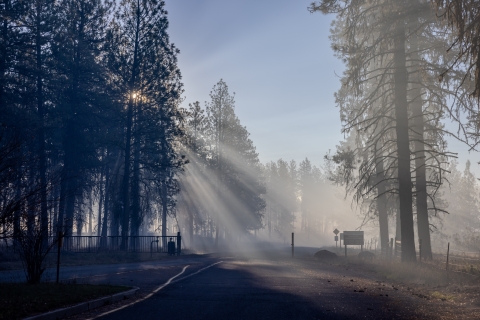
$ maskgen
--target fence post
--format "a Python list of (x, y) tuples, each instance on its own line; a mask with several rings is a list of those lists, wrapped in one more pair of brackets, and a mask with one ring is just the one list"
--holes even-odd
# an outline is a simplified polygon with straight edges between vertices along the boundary
[(292, 250), (292, 259), (294, 256), (294, 234), (292, 231), (292, 244), (291, 242)]
[(158, 251), (158, 238), (157, 236), (157, 240), (153, 240), (151, 241), (150, 250), (151, 255), (150, 258), (154, 257), (153, 256), (153, 243), (156, 242), (157, 244), (157, 253)]
[(395, 236), (395, 250), (394, 255), (396, 259), (397, 256), (397, 239)]
[(449, 258), (449, 243), (448, 241), (447, 249), (447, 253), (446, 268), (447, 274), (448, 274)]
[(177, 255), (179, 256), (181, 253), (181, 236), (180, 232), (177, 232)]

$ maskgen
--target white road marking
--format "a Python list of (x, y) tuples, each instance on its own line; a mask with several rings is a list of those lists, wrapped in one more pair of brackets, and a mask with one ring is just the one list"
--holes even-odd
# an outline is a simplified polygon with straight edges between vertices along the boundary
[(174, 281), (171, 282), (174, 283), (175, 283), (183, 280), (188, 278), (201, 272), (211, 267), (223, 262), (224, 261), (221, 261), (217, 262), (201, 269), (196, 272), (182, 278), (178, 279)]
[(140, 299), (118, 308), (114, 309), (93, 317), (94, 318), (89, 318), (86, 320), (91, 320), (96, 319), (101, 317), (115, 312), (133, 305), (137, 303), (141, 302), (149, 298), (162, 289), (168, 285), (172, 283), (175, 283), (188, 278), (201, 272), (205, 270), (222, 262), (224, 261), (220, 261), (215, 263), (201, 269), (196, 272), (182, 278), (178, 279), (174, 281), (174, 279), (182, 275), (189, 266), (189, 265), (185, 266), (181, 272), (174, 276), (169, 279), (168, 281), (161, 285), (146, 296)]

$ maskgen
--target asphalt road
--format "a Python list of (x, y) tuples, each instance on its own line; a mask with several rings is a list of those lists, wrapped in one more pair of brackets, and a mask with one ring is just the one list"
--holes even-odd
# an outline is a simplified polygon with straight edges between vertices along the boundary
[[(296, 258), (291, 258), (289, 248), (282, 250), (261, 250), (239, 253), (175, 257), (161, 261), (111, 265), (100, 265), (62, 268), (62, 279), (74, 279), (80, 283), (127, 285), (140, 288), (135, 297), (69, 318), (75, 320), (98, 319), (102, 320), (197, 319), (381, 319), (478, 319), (479, 310), (467, 310), (463, 303), (432, 298), (426, 288), (395, 282), (388, 282), (385, 277), (376, 275), (372, 270), (359, 268), (345, 264), (321, 262), (312, 259), (314, 248), (296, 249)], [(0, 278), (21, 278), (21, 271), (0, 272)]]
[[(60, 272), (60, 281), (63, 281), (87, 279), (93, 276), (109, 275), (134, 271), (144, 271), (156, 269), (160, 267), (171, 266), (183, 266), (189, 264), (194, 264), (198, 262), (198, 257), (173, 257), (169, 260), (151, 261), (119, 264), (97, 265), (73, 266), (66, 267), (61, 265)], [(26, 278), (24, 270), (10, 270), (8, 271), (0, 271), (0, 283), (5, 282), (25, 282)], [(42, 277), (42, 281), (54, 281), (56, 278), (56, 268), (46, 268)]]
[[(228, 257), (224, 259), (212, 259), (190, 266), (181, 277), (195, 272), (214, 262), (222, 262), (180, 281), (172, 283), (146, 299), (108, 315), (100, 316), (106, 310), (100, 310), (74, 318), (77, 319), (127, 320), (135, 319), (147, 320), (164, 318), (170, 319), (335, 319), (436, 319), (435, 312), (426, 312), (425, 301), (364, 275), (360, 275), (332, 266), (309, 260), (280, 258), (276, 259), (252, 259)], [(170, 267), (168, 277), (178, 273), (182, 269)], [(130, 279), (134, 283), (144, 278), (149, 274), (148, 270), (138, 279)], [(154, 285), (147, 288), (143, 286), (143, 294), (153, 291)], [(168, 276), (164, 270), (161, 274)]]

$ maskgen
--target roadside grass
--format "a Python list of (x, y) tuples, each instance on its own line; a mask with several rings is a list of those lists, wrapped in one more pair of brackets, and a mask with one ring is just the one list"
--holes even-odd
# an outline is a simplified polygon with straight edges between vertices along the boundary
[(375, 259), (369, 260), (358, 258), (355, 253), (346, 258), (341, 256), (338, 251), (339, 257), (334, 260), (324, 261), (327, 263), (344, 267), (348, 269), (358, 269), (369, 272), (374, 273), (376, 277), (382, 278), (389, 281), (398, 283), (409, 284), (424, 285), (432, 287), (441, 286), (447, 286), (451, 284), (471, 284), (480, 285), (480, 278), (472, 273), (467, 274), (450, 271), (446, 272), (443, 262), (435, 261), (419, 263), (401, 263), (399, 259), (384, 259), (377, 256)]
[(357, 274), (359, 278), (374, 280), (376, 282), (390, 285), (396, 290), (401, 290), (404, 292), (423, 299), (431, 300), (438, 300), (458, 304), (468, 304), (474, 301), (478, 301), (480, 289), (480, 277), (476, 274), (462, 272), (455, 272), (451, 269), (448, 273), (445, 269), (445, 262), (440, 260), (427, 261), (420, 263), (403, 263), (398, 259), (385, 259), (377, 256), (375, 259), (369, 260), (360, 259), (352, 254), (351, 256), (346, 258), (339, 255), (336, 259), (326, 260), (322, 261), (318, 260), (315, 262), (320, 263), (328, 264), (340, 270), (344, 269), (349, 270)]
[(444, 294), (438, 291), (435, 291), (431, 293), (431, 296), (434, 298), (439, 299), (443, 301), (452, 300), (454, 299), (454, 296), (452, 295)]
[[(155, 261), (175, 258), (177, 256), (169, 256), (165, 253), (155, 253), (152, 255), (148, 253), (118, 252), (94, 252), (90, 253), (62, 253), (61, 258), (61, 266), (74, 266), (87, 265), (110, 264), (114, 264), (149, 261)], [(11, 253), (0, 255), (0, 271), (7, 270), (22, 269), (23, 267), (19, 256), (17, 253), (11, 252)], [(56, 253), (49, 253), (45, 260), (45, 267), (55, 267), (57, 257)], [(189, 254), (188, 251), (181, 254)]]
[(46, 312), (98, 298), (118, 293), (129, 289), (129, 287), (120, 286), (77, 284), (64, 284), (42, 283), (34, 285), (14, 283), (0, 283), (0, 320), (11, 320), (20, 319), (40, 313)]
[[(62, 253), (61, 258), (61, 265), (64, 266), (92, 265), (101, 264), (114, 264), (135, 262), (154, 261), (167, 259), (171, 257), (164, 253), (156, 253), (151, 256), (150, 253), (117, 252), (95, 252), (93, 253)], [(46, 262), (46, 267), (52, 267), (56, 265), (56, 254), (50, 254)]]
[(367, 268), (375, 271), (376, 274), (388, 280), (397, 282), (415, 284), (419, 284), (433, 286), (447, 285), (451, 281), (453, 277), (447, 274), (445, 270), (441, 270), (429, 264), (411, 263), (402, 263), (398, 261), (393, 261), (385, 259), (376, 259), (373, 261), (363, 261), (360, 259), (356, 259), (360, 261), (353, 262), (356, 264), (360, 264), (363, 268)]

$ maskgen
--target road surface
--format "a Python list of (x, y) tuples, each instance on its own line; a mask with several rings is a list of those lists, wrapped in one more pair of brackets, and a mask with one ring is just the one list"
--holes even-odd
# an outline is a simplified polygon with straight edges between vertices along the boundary
[[(141, 287), (137, 302), (127, 300), (122, 303), (101, 308), (90, 313), (71, 318), (76, 319), (128, 320), (135, 319), (147, 320), (156, 319), (341, 319), (474, 319), (453, 304), (429, 298), (417, 293), (406, 287), (399, 287), (379, 280), (372, 274), (306, 259), (289, 259), (285, 257), (271, 258), (251, 258), (230, 256), (204, 259), (199, 259), (192, 264), (170, 266), (138, 272), (92, 278), (93, 282), (108, 282), (114, 284), (129, 284)], [(185, 272), (176, 278), (173, 282), (156, 292), (160, 286), (183, 270), (188, 265)], [(114, 311), (119, 307), (124, 306), (122, 310)]]
[[(93, 276), (106, 275), (136, 271), (144, 271), (156, 269), (160, 267), (173, 266), (183, 266), (187, 264), (194, 264), (198, 262), (198, 257), (192, 256), (190, 257), (173, 257), (169, 260), (151, 261), (128, 263), (118, 264), (96, 265), (72, 266), (61, 266), (60, 271), (60, 281), (64, 282), (69, 281), (85, 279), (89, 278)], [(0, 283), (5, 282), (25, 282), (26, 278), (24, 270), (10, 270), (8, 271), (0, 271)], [(56, 278), (56, 268), (47, 268), (42, 276), (42, 281), (54, 281)]]

